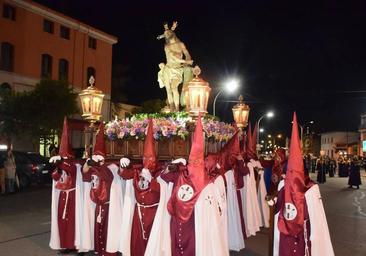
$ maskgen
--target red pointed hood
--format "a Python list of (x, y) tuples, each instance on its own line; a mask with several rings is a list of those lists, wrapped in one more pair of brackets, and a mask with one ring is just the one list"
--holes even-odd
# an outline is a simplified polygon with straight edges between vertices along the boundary
[(144, 168), (148, 169), (152, 173), (155, 171), (156, 163), (157, 162), (155, 148), (155, 143), (153, 135), (153, 120), (150, 118), (148, 121), (147, 133), (146, 138), (144, 144), (143, 163)]
[(59, 155), (63, 158), (74, 158), (74, 154), (72, 148), (69, 138), (69, 133), (67, 117), (64, 117), (63, 128), (61, 139), (61, 141), (59, 151)]
[(250, 122), (248, 126), (247, 139), (247, 144), (246, 148), (247, 158), (250, 159), (257, 159), (256, 151), (254, 150), (253, 149), (253, 143), (254, 145), (253, 137), (251, 129), (251, 125)]
[(98, 128), (98, 130), (96, 136), (95, 143), (93, 151), (93, 155), (98, 155), (103, 157), (104, 159), (106, 156), (106, 151), (104, 135), (104, 126), (103, 122), (101, 122)]
[(285, 198), (283, 208), (280, 210), (278, 227), (280, 231), (285, 234), (294, 236), (303, 231), (304, 217), (304, 203), (305, 197), (304, 195), (308, 188), (305, 182), (305, 178), (302, 154), (301, 150), (296, 113), (294, 112), (293, 118), (292, 131), (288, 162), (284, 188)]
[(227, 146), (228, 156), (229, 159), (228, 160), (231, 166), (236, 162), (236, 158), (240, 153), (239, 136), (239, 131), (236, 131), (236, 132), (233, 136), (228, 142), (225, 146)]
[(179, 219), (180, 221), (185, 222), (189, 220), (194, 209), (195, 204), (201, 192), (210, 181), (209, 177), (205, 171), (204, 150), (204, 136), (201, 118), (201, 113), (199, 115), (193, 136), (192, 144), (188, 162), (188, 176), (183, 172), (181, 172), (173, 190), (172, 195), (168, 203), (168, 210), (171, 215)]

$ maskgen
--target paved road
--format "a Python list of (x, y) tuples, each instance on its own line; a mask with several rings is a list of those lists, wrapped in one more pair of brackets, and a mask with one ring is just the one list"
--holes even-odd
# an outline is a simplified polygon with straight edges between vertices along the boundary
[[(50, 187), (43, 188), (33, 188), (14, 195), (0, 196), (0, 255), (23, 256), (47, 256), (56, 255), (58, 254), (48, 248), (50, 224)], [(326, 184), (320, 185), (326, 212), (332, 240), (336, 255), (366, 256), (366, 244), (364, 240), (366, 237), (366, 186), (364, 185), (358, 190), (347, 188), (347, 178), (329, 178)], [(268, 231), (264, 229), (254, 237), (249, 238), (246, 242), (247, 249), (239, 253), (232, 253), (232, 255), (243, 255), (252, 256), (267, 255), (268, 243)], [(366, 178), (364, 175), (363, 180), (363, 184), (366, 184)]]

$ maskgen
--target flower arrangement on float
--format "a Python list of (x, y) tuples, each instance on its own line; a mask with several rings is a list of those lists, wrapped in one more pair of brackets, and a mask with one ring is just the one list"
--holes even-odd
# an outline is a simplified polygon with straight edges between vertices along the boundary
[[(176, 113), (166, 114), (162, 113), (148, 114), (138, 114), (128, 118), (120, 120), (116, 119), (106, 124), (105, 133), (110, 140), (123, 139), (121, 140), (132, 139), (142, 140), (145, 138), (147, 130), (148, 118), (153, 118), (153, 123), (154, 125), (153, 132), (155, 140), (168, 139), (174, 137), (185, 139), (189, 134), (189, 127), (191, 120), (187, 112), (178, 112)], [(206, 138), (209, 140), (219, 142), (226, 142), (232, 137), (235, 132), (234, 126), (223, 122), (218, 121), (215, 117), (207, 116), (203, 120), (203, 127), (206, 134)]]

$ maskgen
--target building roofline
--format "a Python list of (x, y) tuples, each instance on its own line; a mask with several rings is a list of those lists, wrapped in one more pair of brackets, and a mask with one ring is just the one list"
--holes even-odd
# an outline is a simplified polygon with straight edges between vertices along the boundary
[(87, 34), (95, 38), (103, 41), (113, 45), (117, 43), (118, 41), (117, 37), (113, 36), (75, 19), (56, 11), (42, 5), (34, 2), (30, 0), (7, 0), (6, 2), (10, 3), (34, 13), (61, 24), (76, 30)]
[(320, 133), (320, 135), (324, 135), (334, 133), (360, 133), (357, 131), (328, 131), (330, 132), (326, 132)]

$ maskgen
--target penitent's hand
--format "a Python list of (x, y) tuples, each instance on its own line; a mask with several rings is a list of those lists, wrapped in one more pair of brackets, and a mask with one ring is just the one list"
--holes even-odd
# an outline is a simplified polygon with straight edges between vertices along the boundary
[(120, 161), (120, 166), (123, 168), (125, 168), (130, 165), (130, 159), (126, 158), (121, 158)]
[(55, 162), (61, 160), (61, 156), (57, 155), (59, 156), (54, 156), (49, 159), (49, 162), (52, 163), (57, 163)]

